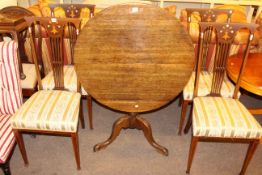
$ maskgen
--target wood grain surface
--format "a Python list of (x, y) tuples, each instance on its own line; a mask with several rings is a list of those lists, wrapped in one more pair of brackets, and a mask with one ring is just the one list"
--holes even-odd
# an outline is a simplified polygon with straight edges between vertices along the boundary
[[(242, 88), (248, 91), (257, 95), (262, 96), (262, 53), (249, 53), (245, 67), (243, 76), (240, 85)], [(234, 55), (228, 58), (227, 67), (227, 72), (230, 78), (231, 79), (235, 82), (236, 82), (239, 72), (242, 61), (241, 55)]]
[(191, 39), (178, 20), (163, 9), (149, 5), (134, 4), (132, 5), (123, 5), (113, 6), (104, 10), (91, 19), (81, 32), (78, 38), (75, 50), (75, 63), (76, 71), (81, 83), (88, 92), (94, 98), (99, 102), (111, 108), (126, 112), (143, 112), (156, 109), (168, 103), (178, 95), (186, 84), (192, 72), (194, 64), (194, 51)]

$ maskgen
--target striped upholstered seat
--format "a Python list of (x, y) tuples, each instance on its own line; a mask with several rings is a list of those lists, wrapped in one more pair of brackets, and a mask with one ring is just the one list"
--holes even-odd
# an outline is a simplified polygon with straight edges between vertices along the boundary
[(11, 120), (12, 125), (14, 129), (24, 129), (41, 130), (71, 132), (76, 132), (77, 128), (79, 112), (80, 100), (81, 96), (79, 93), (64, 91), (59, 91), (51, 90), (53, 91), (45, 90), (39, 91), (29, 98), (19, 110), (19, 111), (15, 113)]
[[(8, 159), (11, 152), (15, 143), (15, 139), (10, 123), (10, 118), (17, 110), (22, 104), (22, 94), (19, 76), (17, 56), (17, 44), (13, 40), (8, 42), (0, 42), (0, 164), (3, 164), (8, 167)], [(7, 167), (7, 172), (9, 169)]]
[(250, 113), (242, 103), (237, 100), (231, 98), (211, 97), (195, 97), (193, 103), (194, 103), (193, 108), (193, 135), (196, 136), (217, 137), (242, 138), (261, 138), (262, 134), (262, 129), (260, 125)]
[[(201, 71), (200, 77), (199, 80), (198, 96), (206, 96), (209, 94), (210, 94), (212, 83), (212, 81), (213, 73), (211, 73), (207, 71)], [(195, 72), (193, 72), (187, 84), (184, 88), (183, 92), (183, 96), (184, 100), (192, 100), (193, 98), (194, 86), (195, 76)], [(233, 97), (234, 90), (235, 86), (226, 78), (224, 78), (224, 81), (222, 85), (221, 91), (221, 95), (224, 97)], [(239, 95), (240, 97), (240, 94)]]
[(0, 116), (0, 149), (0, 163), (5, 163), (15, 143), (15, 140), (10, 123), (10, 119), (11, 115), (5, 114), (1, 115)]
[[(77, 92), (77, 77), (76, 72), (73, 65), (68, 65), (64, 66), (64, 83), (65, 89), (66, 89), (73, 92)], [(53, 73), (52, 71), (48, 73), (42, 80), (43, 89), (46, 90), (50, 90), (54, 89), (55, 86)], [(81, 94), (83, 95), (87, 95), (87, 93), (82, 86), (81, 90)]]

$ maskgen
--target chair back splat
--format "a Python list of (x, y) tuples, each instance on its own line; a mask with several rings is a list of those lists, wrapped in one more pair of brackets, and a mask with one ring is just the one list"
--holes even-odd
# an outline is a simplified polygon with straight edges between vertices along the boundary
[[(70, 40), (70, 45), (74, 45), (76, 41), (77, 35), (79, 32), (80, 25), (81, 21), (80, 19), (66, 18), (62, 18), (36, 17), (27, 17), (25, 18), (29, 25), (29, 26), (34, 25), (39, 25), (41, 29), (43, 27), (48, 37), (48, 41), (50, 45), (51, 65), (52, 65), (53, 73), (54, 77), (55, 87), (54, 89), (59, 90), (64, 90), (64, 47), (65, 27), (69, 26), (69, 36), (71, 40), (72, 37), (72, 41)], [(31, 43), (34, 43), (36, 36), (34, 36), (34, 32), (30, 32)], [(34, 55), (35, 62), (39, 59), (36, 59), (37, 55)], [(40, 90), (42, 85), (42, 84), (40, 81), (39, 86)], [(40, 45), (42, 40), (40, 39), (39, 45)], [(35, 27), (30, 27), (33, 28)], [(72, 49), (73, 51), (73, 46)]]
[[(201, 65), (203, 58), (204, 60), (204, 56), (203, 49), (205, 52), (205, 48), (203, 46), (206, 41), (205, 34), (211, 27), (215, 34), (215, 41), (216, 45), (214, 65), (213, 72), (212, 84), (211, 89), (210, 96), (221, 96), (220, 92), (225, 74), (226, 68), (226, 64), (228, 56), (229, 56), (230, 48), (234, 41), (237, 31), (244, 28), (249, 30), (249, 36), (243, 56), (243, 61), (242, 66), (244, 66), (247, 58), (251, 41), (253, 39), (255, 28), (256, 30), (256, 25), (252, 24), (234, 23), (216, 23), (200, 22), (199, 25), (200, 25), (199, 50), (197, 62), (197, 67), (195, 83), (194, 96), (197, 96), (199, 79), (199, 75), (201, 70)], [(239, 89), (239, 85), (243, 69), (242, 69), (237, 82), (234, 92), (233, 98), (237, 99)]]
[[(49, 4), (50, 9), (51, 13), (51, 17), (56, 17), (55, 9), (62, 8), (64, 12), (65, 17), (68, 18), (82, 19), (82, 14), (86, 14), (84, 10), (88, 9), (89, 11), (89, 19), (93, 17), (94, 17), (95, 7), (95, 5), (91, 4)], [(69, 35), (68, 37), (70, 40), (70, 48), (72, 63), (73, 61), (74, 49), (73, 49), (76, 43), (77, 31), (75, 31), (75, 26), (69, 23), (67, 25), (67, 30)], [(83, 27), (86, 22), (86, 21), (81, 24), (81, 28)], [(60, 18), (60, 15), (59, 16)]]
[[(231, 22), (231, 18), (233, 11), (234, 10), (228, 9), (204, 9), (192, 8), (188, 8), (186, 9), (187, 15), (187, 20), (188, 30), (190, 33), (190, 24), (192, 21), (192, 16), (194, 13), (198, 13), (200, 17), (200, 22), (217, 22), (218, 17), (222, 15), (226, 15), (226, 21), (223, 21), (229, 23)], [(206, 71), (208, 66), (207, 65), (207, 60), (209, 48), (210, 44), (211, 44), (212, 36), (214, 36), (214, 32), (211, 26), (207, 28), (205, 34), (204, 32), (202, 47), (204, 48), (203, 51), (203, 57), (201, 65), (201, 70), (205, 70)]]

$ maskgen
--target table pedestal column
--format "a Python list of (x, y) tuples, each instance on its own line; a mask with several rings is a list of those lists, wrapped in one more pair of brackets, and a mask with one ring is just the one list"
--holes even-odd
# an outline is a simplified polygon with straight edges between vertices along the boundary
[(138, 115), (138, 113), (129, 113), (129, 114), (123, 117), (122, 117), (115, 121), (113, 126), (111, 136), (105, 141), (101, 143), (99, 143), (94, 146), (94, 150), (95, 152), (105, 148), (115, 140), (120, 133), (121, 130), (124, 129), (135, 129), (142, 130), (148, 142), (160, 153), (166, 156), (168, 155), (168, 149), (162, 146), (155, 142), (155, 141), (152, 134), (151, 125), (143, 118)]

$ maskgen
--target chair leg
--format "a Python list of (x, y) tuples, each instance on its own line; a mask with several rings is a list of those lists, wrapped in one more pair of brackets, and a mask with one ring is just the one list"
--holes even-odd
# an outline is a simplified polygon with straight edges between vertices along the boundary
[(249, 164), (253, 156), (255, 151), (256, 151), (258, 144), (259, 146), (259, 141), (252, 141), (249, 145), (248, 149), (243, 165), (241, 170), (240, 175), (244, 175)]
[(25, 165), (28, 165), (29, 164), (28, 161), (27, 155), (24, 143), (23, 138), (21, 134), (18, 130), (14, 129), (13, 130), (14, 134), (19, 147), (19, 149), (22, 155), (22, 157), (24, 161)]
[(181, 106), (183, 101), (183, 92), (182, 92), (179, 97), (179, 101), (178, 106)]
[(190, 112), (187, 123), (184, 129), (184, 134), (187, 134), (192, 125), (192, 118), (193, 110), (193, 106), (191, 106)]
[(71, 137), (74, 150), (75, 158), (77, 166), (77, 170), (80, 170), (81, 169), (80, 164), (80, 158), (79, 147), (78, 134), (77, 132), (75, 133), (71, 133)]
[(85, 123), (83, 115), (83, 108), (82, 101), (81, 99), (80, 103), (79, 116), (82, 128), (83, 130), (85, 127)]
[(93, 129), (93, 124), (92, 109), (92, 97), (89, 95), (87, 95), (86, 99), (87, 97), (87, 105), (88, 113), (89, 121), (89, 125), (90, 129)]
[(196, 137), (192, 136), (191, 141), (190, 149), (189, 152), (188, 161), (186, 173), (188, 174), (190, 173), (190, 169), (192, 164), (193, 159), (197, 145), (199, 139)]
[(11, 175), (10, 166), (10, 164), (8, 160), (7, 162), (6, 162), (3, 164), (1, 164), (1, 169), (3, 170), (4, 174), (5, 175)]
[(189, 104), (189, 101), (185, 100), (182, 100), (182, 105), (181, 114), (179, 128), (178, 135), (181, 135), (182, 130), (184, 123), (185, 118), (188, 104)]

